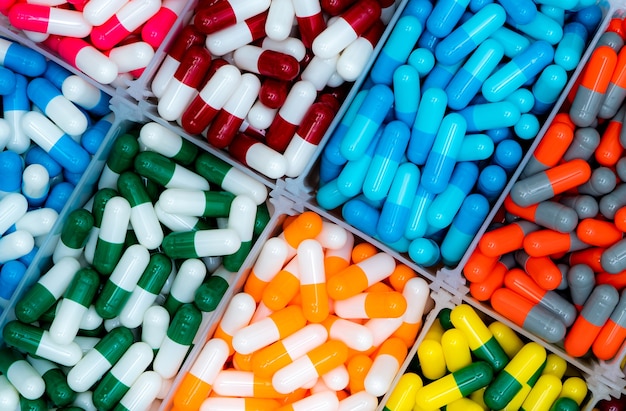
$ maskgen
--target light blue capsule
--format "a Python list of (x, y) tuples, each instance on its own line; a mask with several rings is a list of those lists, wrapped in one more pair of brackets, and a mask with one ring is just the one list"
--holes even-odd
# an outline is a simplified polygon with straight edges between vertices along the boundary
[(426, 211), (434, 199), (436, 194), (430, 192), (420, 185), (417, 190), (411, 209), (407, 226), (406, 226), (404, 235), (407, 239), (411, 240), (425, 236), (428, 229), (428, 224), (426, 218)]
[(427, 18), (431, 14), (433, 7), (432, 3), (428, 0), (410, 0), (405, 7), (401, 15), (402, 17), (408, 15), (412, 16), (417, 17), (423, 27), (425, 27)]
[(419, 75), (421, 79), (427, 76), (433, 68), (435, 64), (435, 58), (433, 53), (431, 50), (424, 48), (417, 48), (410, 53), (408, 60), (408, 64), (415, 68)]
[(448, 106), (454, 110), (460, 110), (466, 107), (477, 94), (480, 90), (483, 83), (498, 65), (504, 54), (504, 50), (500, 43), (493, 39), (487, 39), (479, 46), (452, 78), (445, 89), (448, 99)]
[(411, 130), (411, 136), (407, 150), (406, 155), (409, 160), (418, 165), (424, 165), (431, 149), (447, 107), (447, 95), (442, 89), (432, 88), (423, 93), (418, 110), (415, 121)]
[(506, 18), (505, 10), (499, 4), (489, 4), (484, 7), (442, 40), (436, 47), (436, 56), (438, 61), (445, 65), (452, 65), (458, 63), (470, 54), (484, 41), (499, 28), (504, 25)]
[(480, 10), (487, 5), (492, 3), (495, 1), (493, 0), (470, 0), (469, 7), (470, 11), (474, 13), (478, 12)]
[(547, 5), (544, 4), (540, 6), (539, 11), (543, 14), (555, 21), (561, 26), (563, 26), (565, 21), (565, 11), (562, 7)]
[(342, 216), (346, 222), (369, 236), (373, 237), (377, 234), (376, 229), (380, 216), (380, 211), (359, 198), (354, 198), (347, 201), (342, 208)]
[(519, 24), (527, 24), (531, 22), (535, 17), (537, 13), (537, 8), (532, 0), (498, 0), (501, 5), (503, 6), (506, 11), (508, 16), (515, 22)]
[(442, 38), (450, 34), (461, 18), (469, 4), (469, 0), (441, 0), (436, 3), (431, 13), (426, 22), (427, 29), (434, 35)]
[(526, 24), (517, 24), (511, 19), (507, 19), (507, 22), (515, 29), (521, 32), (536, 40), (541, 40), (555, 46), (563, 38), (563, 28), (556, 22), (541, 12), (537, 12), (535, 18), (530, 22)]
[(338, 207), (343, 204), (351, 198), (342, 194), (339, 190), (337, 183), (337, 179), (334, 179), (321, 186), (318, 190), (316, 194), (316, 200), (318, 205), (323, 208), (327, 210), (332, 210)]
[(492, 139), (485, 134), (473, 134), (471, 135), (466, 135), (463, 140), (461, 148), (457, 157), (457, 162), (486, 160), (493, 154), (495, 145)]
[(551, 63), (554, 55), (554, 51), (551, 45), (544, 41), (537, 41), (487, 78), (483, 84), (482, 89), (482, 94), (488, 101), (493, 102), (501, 101), (514, 91), (523, 86), (525, 82), (541, 72), (546, 67)]
[(504, 99), (513, 103), (519, 109), (522, 114), (530, 112), (535, 104), (535, 97), (533, 93), (526, 88), (520, 88), (515, 91), (508, 96)]
[(395, 118), (405, 123), (408, 127), (412, 127), (417, 113), (420, 96), (420, 81), (419, 74), (416, 69), (409, 65), (402, 65), (396, 69), (393, 75), (393, 85), (395, 101), (394, 106)]
[(463, 64), (463, 61), (449, 66), (438, 63), (437, 62), (428, 75), (425, 79), (421, 89), (423, 93), (428, 90), (432, 88), (436, 88), (445, 89), (454, 76), (456, 74)]
[(420, 172), (417, 166), (409, 162), (405, 162), (399, 166), (394, 178), (387, 198), (383, 205), (376, 231), (380, 239), (386, 243), (392, 243), (401, 239), (409, 219), (409, 216), (420, 178)]
[(443, 192), (437, 195), (429, 207), (426, 213), (426, 218), (429, 225), (432, 229), (439, 230), (446, 228), (451, 224), (461, 205), (476, 183), (479, 175), (478, 166), (470, 162), (463, 162), (456, 164), (448, 185)]
[(370, 144), (366, 151), (359, 159), (348, 161), (340, 173), (337, 178), (337, 186), (339, 191), (345, 196), (350, 198), (355, 196), (362, 192), (363, 184), (366, 174), (370, 167), (375, 150), (379, 140), (383, 132), (382, 126), (377, 132), (373, 140)]
[(563, 67), (559, 65), (553, 64), (548, 66), (547, 66), (539, 76), (535, 84), (532, 88), (532, 91), (535, 98), (535, 102), (531, 112), (539, 115), (544, 114), (550, 111), (561, 94), (567, 82), (568, 78), (567, 73)]
[(514, 126), (519, 121), (521, 114), (518, 108), (512, 103), (508, 101), (503, 101), (496, 103), (479, 104), (470, 106), (458, 112), (467, 122), (467, 132), (473, 132)]
[(411, 52), (415, 47), (419, 38), (422, 33), (423, 27), (418, 18), (410, 15), (405, 15), (398, 20), (389, 37), (383, 46), (370, 72), (370, 76), (374, 83), (388, 85), (392, 85), (392, 76), (396, 68), (406, 63)]
[(489, 204), (485, 197), (479, 194), (470, 194), (465, 200), (453, 221), (441, 244), (441, 250), (442, 260), (446, 265), (451, 266), (458, 264), (483, 223), (489, 211)]
[(561, 8), (568, 11), (572, 11), (579, 7), (579, 0), (535, 0), (535, 2), (541, 5), (552, 6)]
[(513, 58), (530, 46), (530, 40), (526, 37), (506, 27), (501, 27), (494, 32), (491, 36), (491, 38), (499, 42), (503, 46), (504, 54), (509, 58)]
[(467, 127), (466, 120), (459, 113), (452, 113), (445, 116), (442, 121), (440, 126), (431, 151), (428, 156), (422, 172), (420, 184), (426, 189), (435, 194), (443, 192), (447, 186), (457, 161), (456, 159), (460, 150)]
[(535, 115), (529, 113), (521, 114), (520, 118), (514, 126), (514, 132), (520, 139), (525, 140), (529, 140), (534, 138), (538, 135), (541, 125), (538, 119)]
[(393, 104), (394, 100), (394, 96), (392, 91), (388, 86), (381, 84), (376, 84), (368, 92), (353, 121), (341, 142), (340, 153), (348, 160), (355, 160), (359, 158), (364, 154)]
[(368, 92), (367, 90), (360, 90), (355, 96), (344, 115), (326, 144), (323, 154), (328, 160), (330, 162), (337, 165), (344, 165), (347, 161), (340, 151), (341, 142), (355, 118)]
[(434, 240), (425, 238), (417, 238), (411, 242), (408, 250), (409, 256), (415, 263), (425, 267), (430, 267), (436, 264), (440, 260), (441, 256), (439, 246)]
[(503, 168), (495, 164), (492, 164), (482, 169), (477, 181), (477, 191), (484, 196), (487, 200), (492, 201), (499, 197), (507, 183), (507, 174)]
[(518, 166), (521, 161), (523, 153), (522, 149), (519, 143), (511, 138), (498, 143), (493, 156), (493, 163), (499, 166), (508, 173), (512, 173)]
[(408, 127), (405, 123), (396, 120), (385, 125), (381, 136), (375, 149), (373, 158), (365, 176), (363, 183), (363, 193), (365, 197), (371, 200), (382, 200), (387, 196), (393, 180), (402, 159), (410, 138), (410, 131)]
[(492, 141), (496, 144), (504, 140), (513, 138), (513, 134), (509, 127), (505, 127), (501, 128), (488, 129), (484, 132), (492, 139)]

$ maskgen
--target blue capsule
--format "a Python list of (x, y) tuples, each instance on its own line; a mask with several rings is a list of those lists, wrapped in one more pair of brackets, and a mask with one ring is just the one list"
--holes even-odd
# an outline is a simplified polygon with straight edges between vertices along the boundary
[(488, 202), (485, 197), (479, 194), (470, 194), (464, 201), (461, 207), (444, 238), (440, 248), (443, 262), (447, 265), (452, 266), (458, 263), (461, 259), (486, 218), (490, 208)]
[(497, 144), (492, 161), (495, 164), (501, 167), (506, 173), (512, 173), (518, 166), (521, 161), (523, 153), (522, 149), (519, 143), (512, 139), (508, 139), (502, 141)]
[(505, 140), (513, 138), (513, 134), (511, 130), (507, 127), (500, 128), (488, 129), (484, 133), (489, 136), (495, 144)]
[(512, 103), (508, 101), (504, 101), (497, 103), (478, 104), (470, 106), (458, 112), (467, 122), (467, 131), (471, 132), (488, 130), (514, 126), (520, 120), (521, 113), (517, 107)]
[(421, 79), (427, 76), (433, 68), (435, 64), (435, 59), (434, 55), (431, 50), (424, 48), (417, 48), (410, 53), (408, 60), (408, 64), (416, 69)]
[(82, 172), (78, 173), (71, 172), (64, 168), (63, 172), (63, 176), (64, 180), (74, 185), (74, 186), (78, 185), (79, 182), (83, 175), (83, 173)]
[(396, 120), (385, 125), (381, 136), (375, 149), (373, 158), (365, 176), (363, 183), (363, 193), (365, 197), (371, 200), (382, 200), (387, 196), (396, 172), (404, 155), (410, 136), (410, 131), (408, 127), (405, 123)]
[(482, 87), (482, 94), (488, 101), (495, 102), (503, 100), (510, 94), (522, 86), (525, 82), (541, 72), (546, 67), (551, 63), (554, 55), (554, 51), (551, 45), (544, 41), (536, 41), (525, 50), (486, 79)]
[(505, 10), (512, 21), (518, 24), (527, 24), (533, 21), (538, 13), (536, 6), (532, 0), (498, 0)]
[(374, 153), (384, 129), (381, 126), (378, 130), (373, 140), (368, 147), (365, 153), (359, 158), (355, 160), (348, 161), (340, 173), (337, 178), (337, 186), (340, 193), (350, 198), (356, 196), (362, 192), (364, 180), (371, 164)]
[(494, 0), (470, 0), (469, 7), (470, 11), (474, 13), (478, 12), (480, 10), (484, 7), (494, 2)]
[(422, 32), (423, 27), (418, 18), (410, 15), (405, 15), (398, 20), (389, 37), (385, 43), (371, 69), (370, 76), (374, 83), (388, 85), (392, 85), (392, 76), (395, 70), (401, 65), (406, 63), (411, 52), (415, 47)]
[(565, 11), (563, 8), (556, 6), (551, 6), (543, 4), (540, 7), (539, 11), (543, 14), (555, 21), (561, 26), (563, 26), (565, 21)]
[(2, 96), (3, 109), (5, 113), (11, 111), (30, 111), (30, 101), (28, 98), (26, 90), (28, 82), (26, 78), (22, 75), (16, 73), (15, 78), (16, 84), (13, 92)]
[(94, 155), (98, 150), (112, 126), (114, 119), (114, 114), (112, 113), (97, 121), (94, 125), (90, 127), (82, 134), (80, 144), (89, 154)]
[(46, 68), (46, 61), (44, 57), (37, 52), (19, 44), (8, 40), (4, 38), (0, 38), (0, 65), (4, 66), (16, 73), (31, 77), (37, 77), (43, 74)]
[(434, 240), (425, 238), (417, 238), (411, 242), (408, 251), (409, 255), (414, 262), (422, 266), (427, 267), (433, 266), (439, 261), (441, 256), (439, 246)]
[(24, 276), (27, 267), (22, 263), (16, 260), (13, 260), (5, 263), (0, 270), (0, 298), (2, 299), (9, 300)]
[(442, 0), (437, 2), (426, 22), (427, 29), (434, 35), (442, 38), (451, 33), (465, 12), (467, 7), (469, 4), (469, 0)]
[(462, 162), (456, 164), (448, 185), (443, 192), (437, 195), (429, 207), (426, 213), (427, 222), (432, 229), (439, 230), (446, 228), (451, 224), (462, 203), (475, 185), (479, 175), (478, 166), (470, 162)]
[(436, 194), (430, 192), (420, 185), (419, 185), (413, 202), (409, 216), (409, 220), (405, 230), (404, 236), (410, 240), (425, 236), (428, 229), (428, 224), (426, 218), (426, 212), (434, 199)]
[(499, 28), (503, 26), (506, 19), (506, 14), (503, 8), (497, 4), (489, 4), (475, 14), (441, 41), (436, 48), (436, 56), (438, 61), (445, 65), (452, 65), (457, 63), (470, 54), (484, 41)]
[(342, 216), (346, 222), (367, 235), (373, 237), (377, 234), (376, 229), (380, 216), (380, 212), (376, 208), (359, 198), (354, 198), (347, 201), (342, 208)]
[(57, 184), (52, 187), (44, 204), (44, 207), (53, 209), (60, 214), (64, 207), (67, 203), (74, 190), (75, 187), (76, 186), (69, 182), (65, 181)]
[(388, 86), (381, 84), (377, 84), (372, 87), (365, 98), (341, 143), (340, 150), (341, 154), (348, 160), (354, 160), (358, 159), (364, 154), (393, 104), (394, 98), (393, 92)]
[(564, 30), (563, 38), (556, 47), (553, 61), (567, 71), (573, 71), (579, 64), (586, 45), (588, 34), (587, 30), (584, 25), (578, 22), (571, 22), (565, 25)]
[(503, 47), (495, 40), (491, 39), (487, 39), (480, 45), (458, 71), (448, 84), (445, 90), (448, 97), (448, 104), (451, 109), (458, 110), (465, 108), (480, 90), (483, 83), (494, 70), (501, 60), (504, 54)]
[(532, 91), (535, 97), (535, 103), (532, 109), (532, 112), (539, 115), (544, 114), (550, 111), (563, 90), (568, 80), (567, 73), (562, 66), (553, 64), (546, 67), (537, 80), (532, 89)]
[(18, 261), (22, 263), (27, 266), (30, 266), (32, 263), (39, 250), (38, 246), (34, 246), (32, 250), (27, 254), (19, 258)]
[(341, 142), (355, 118), (364, 100), (368, 93), (367, 90), (362, 90), (357, 93), (344, 115), (326, 144), (323, 154), (330, 163), (341, 166), (345, 164), (348, 160), (341, 154), (340, 150)]
[(538, 119), (535, 115), (529, 113), (521, 114), (520, 118), (514, 126), (514, 132), (520, 139), (525, 140), (529, 140), (534, 138), (538, 135), (541, 125)]
[(22, 181), (22, 175), (24, 166), (22, 158), (15, 152), (9, 150), (0, 152), (0, 174), (3, 178), (0, 178), (0, 193), (20, 192)]
[(487, 200), (492, 201), (498, 198), (504, 189), (507, 182), (507, 175), (504, 169), (497, 165), (493, 164), (484, 168), (480, 173), (477, 182), (477, 192), (484, 195)]
[(336, 178), (340, 173), (344, 166), (335, 164), (328, 159), (328, 158), (323, 151), (320, 159), (319, 174), (320, 184), (323, 185), (332, 180)]
[(406, 154), (407, 158), (414, 163), (418, 165), (424, 165), (428, 155), (434, 142), (440, 125), (445, 113), (447, 106), (447, 95), (442, 89), (432, 88), (424, 92), (422, 96), (414, 124), (411, 131), (411, 135)]
[(16, 85), (16, 75), (10, 70), (4, 67), (0, 66), (0, 95), (5, 95), (11, 93), (15, 89)]
[(420, 176), (419, 168), (411, 162), (405, 162), (399, 166), (390, 188), (388, 197), (383, 205), (376, 231), (380, 239), (386, 243), (392, 243), (400, 240), (404, 234), (405, 228), (408, 222), (412, 204), (418, 187)]
[(431, 151), (428, 156), (422, 172), (420, 184), (427, 190), (435, 194), (443, 192), (447, 186), (457, 161), (456, 159), (460, 150), (467, 127), (466, 121), (462, 116), (457, 113), (452, 113), (445, 116), (442, 121), (440, 126)]
[(407, 126), (411, 127), (415, 120), (419, 103), (420, 95), (420, 81), (419, 74), (416, 69), (409, 65), (402, 65), (396, 69), (393, 75), (393, 86), (395, 99), (394, 110), (396, 119), (404, 122)]
[(424, 30), (422, 34), (419, 38), (417, 44), (418, 48), (422, 48), (430, 51), (434, 55), (437, 45), (442, 39), (434, 35), (427, 30)]
[(513, 58), (530, 46), (530, 40), (526, 37), (506, 27), (500, 27), (489, 37), (499, 42), (502, 46), (504, 51), (504, 55), (509, 58)]

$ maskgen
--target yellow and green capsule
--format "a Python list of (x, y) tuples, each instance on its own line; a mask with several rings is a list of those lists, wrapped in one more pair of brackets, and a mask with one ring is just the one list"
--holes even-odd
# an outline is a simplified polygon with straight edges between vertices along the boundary
[(415, 404), (416, 393), (423, 385), (421, 377), (415, 373), (409, 372), (402, 375), (391, 393), (382, 411), (411, 411)]

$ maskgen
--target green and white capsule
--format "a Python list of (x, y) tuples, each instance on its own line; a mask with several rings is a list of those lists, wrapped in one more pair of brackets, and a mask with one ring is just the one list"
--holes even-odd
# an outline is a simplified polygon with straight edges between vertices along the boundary
[(236, 276), (236, 272), (228, 271), (224, 266), (220, 266), (212, 274), (198, 289), (195, 294), (194, 301), (195, 305), (203, 312), (210, 312), (214, 311)]
[(80, 347), (74, 342), (64, 345), (60, 345), (54, 342), (47, 331), (18, 321), (10, 321), (5, 326), (3, 330), (3, 337), (6, 344), (13, 347), (19, 347), (20, 350), (28, 354), (50, 360), (61, 365), (69, 366), (73, 366), (81, 360), (83, 353)]
[(107, 411), (113, 409), (128, 391), (132, 385), (147, 368), (151, 364), (154, 355), (150, 346), (143, 342), (136, 342), (130, 346), (124, 354), (98, 384), (94, 390), (93, 395), (93, 400), (98, 410)]
[(102, 275), (110, 275), (120, 259), (122, 254), (130, 217), (131, 209), (129, 202), (124, 197), (116, 196), (107, 201), (104, 208), (103, 215), (94, 253), (93, 264), (94, 268)]
[(113, 411), (143, 411), (149, 409), (150, 405), (156, 400), (161, 389), (162, 381), (162, 377), (157, 373), (153, 371), (146, 371), (138, 378), (121, 400), (115, 407)]
[(72, 403), (76, 397), (76, 393), (71, 389), (67, 383), (66, 375), (57, 365), (50, 361), (43, 359), (27, 356), (27, 360), (42, 378), (45, 383), (45, 393), (55, 406), (60, 407), (66, 406)]
[(26, 293), (16, 304), (15, 309), (15, 314), (18, 319), (25, 323), (30, 323), (37, 320), (59, 300), (80, 268), (80, 263), (76, 259), (69, 257), (64, 257), (51, 267)]
[(268, 208), (266, 203), (263, 203), (259, 205), (258, 204), (257, 208), (254, 228), (253, 229), (253, 235), (259, 237), (269, 222), (270, 216)]
[(133, 290), (129, 298), (123, 307), (119, 315), (120, 321), (123, 326), (133, 329), (141, 325), (145, 313), (148, 308), (153, 305), (171, 272), (172, 268), (172, 263), (170, 258), (160, 253), (151, 254), (148, 265), (142, 274), (136, 286)]
[(210, 229), (210, 225), (204, 220), (197, 217), (168, 213), (163, 210), (159, 200), (154, 205), (154, 209), (158, 219), (163, 225), (173, 232), (196, 231)]
[(25, 398), (33, 400), (43, 396), (45, 389), (45, 382), (41, 376), (23, 356), (11, 348), (5, 347), (0, 350), (0, 373), (5, 375), (21, 396)]
[(130, 217), (130, 221), (135, 235), (139, 243), (150, 250), (156, 249), (162, 242), (164, 235), (150, 198), (139, 176), (132, 172), (128, 171), (121, 174), (117, 182), (119, 191), (123, 197), (127, 199), (131, 206)]
[(228, 217), (235, 195), (224, 191), (209, 191), (178, 189), (167, 189), (162, 192), (159, 198), (159, 203), (164, 211), (171, 214), (184, 215), (199, 217)]
[(218, 185), (224, 190), (237, 195), (244, 194), (250, 196), (255, 202), (258, 205), (262, 203), (267, 199), (268, 193), (266, 186), (240, 170), (211, 154), (204, 152), (199, 155), (195, 163), (195, 171), (211, 183)]
[(78, 271), (69, 285), (58, 305), (56, 313), (49, 330), (51, 338), (58, 344), (69, 344), (75, 338), (78, 333), (82, 319), (92, 302), (100, 285), (100, 278), (96, 271), (86, 266)]
[(67, 382), (71, 389), (79, 393), (89, 390), (123, 355), (133, 343), (133, 333), (127, 328), (123, 327), (119, 327), (112, 330), (101, 339), (67, 374)]
[(135, 156), (139, 153), (139, 143), (136, 137), (130, 134), (124, 134), (117, 138), (113, 144), (111, 150), (101, 174), (98, 184), (98, 189), (109, 188), (116, 188), (119, 175), (132, 168)]
[(159, 349), (167, 333), (170, 323), (170, 316), (167, 310), (161, 306), (157, 305), (153, 305), (145, 312), (142, 325), (141, 341), (148, 343), (154, 351)]
[(55, 263), (64, 257), (70, 257), (78, 259), (82, 253), (90, 232), (94, 225), (94, 217), (90, 212), (84, 209), (76, 209), (68, 215), (62, 229), (60, 237), (53, 253), (52, 259)]
[(135, 169), (139, 174), (160, 185), (167, 188), (183, 188), (199, 190), (210, 190), (209, 184), (205, 178), (195, 173), (158, 153), (147, 151), (137, 155), (134, 163)]
[(169, 294), (163, 306), (164, 306), (172, 316), (182, 304), (193, 302), (196, 292), (203, 282), (207, 273), (206, 265), (199, 259), (186, 259), (181, 265), (172, 284)]
[(202, 313), (192, 304), (183, 304), (176, 312), (168, 328), (167, 333), (154, 360), (153, 369), (164, 379), (168, 379), (174, 377), (178, 371), (193, 341), (202, 321)]
[(241, 240), (235, 230), (226, 228), (222, 229), (204, 230), (188, 232), (171, 233), (165, 236), (162, 245), (163, 251), (170, 257), (175, 259), (180, 258), (197, 258), (213, 256), (222, 256), (235, 253), (239, 248), (241, 244)]
[(146, 269), (150, 261), (150, 255), (148, 250), (143, 246), (138, 243), (127, 248), (123, 254), (111, 275), (107, 280), (102, 290), (96, 299), (95, 306), (97, 312), (103, 319), (111, 319), (119, 315), (143, 273)]
[(195, 159), (198, 153), (198, 147), (162, 125), (155, 122), (150, 122), (142, 126), (139, 135), (139, 142), (149, 150), (156, 152), (166, 157), (171, 159), (184, 166), (190, 165)]
[(13, 385), (9, 382), (8, 378), (4, 375), (0, 375), (0, 406), (4, 409), (13, 411), (19, 407), (20, 398), (19, 394)]
[(49, 411), (49, 408), (46, 402), (43, 398), (32, 399), (28, 399), (22, 396), (20, 398), (20, 403), (19, 408), (15, 411)]
[(228, 271), (237, 272), (242, 266), (252, 247), (253, 232), (256, 220), (257, 207), (254, 201), (248, 195), (238, 195), (232, 202), (230, 209), (227, 227), (236, 231), (241, 241), (241, 245), (235, 253), (224, 256), (223, 261), (224, 266)]
[(91, 304), (89, 306), (81, 319), (79, 326), (79, 329), (83, 331), (97, 331), (101, 327), (103, 322), (103, 318), (98, 314), (95, 308), (95, 305)]
[(116, 190), (106, 188), (96, 192), (94, 196), (92, 197), (91, 212), (94, 219), (94, 224), (88, 235), (84, 250), (84, 257), (88, 264), (93, 264), (94, 255), (104, 212), (105, 204), (112, 198), (119, 195)]

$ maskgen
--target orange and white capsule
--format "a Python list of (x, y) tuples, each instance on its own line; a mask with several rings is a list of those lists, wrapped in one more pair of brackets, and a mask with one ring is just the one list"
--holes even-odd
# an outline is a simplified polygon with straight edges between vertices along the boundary
[(407, 304), (407, 308), (402, 317), (402, 324), (398, 330), (394, 332), (394, 336), (403, 340), (408, 347), (412, 346), (422, 325), (422, 317), (430, 295), (430, 290), (427, 282), (418, 276), (409, 280), (406, 284), (402, 292)]
[(360, 293), (352, 297), (342, 300), (335, 301), (334, 306), (335, 314), (341, 318), (352, 319), (392, 318), (397, 318), (402, 316), (405, 312), (407, 308), (407, 304), (406, 300), (402, 294), (394, 291), (389, 292), (372, 292)]
[(229, 348), (226, 342), (218, 338), (211, 338), (205, 345), (189, 371), (182, 380), (174, 396), (174, 406), (177, 410), (184, 411), (198, 410), (211, 391), (212, 385), (217, 377), (217, 375), (222, 369), (229, 355)]
[(296, 256), (281, 270), (273, 277), (263, 291), (261, 300), (264, 305), (270, 309), (275, 311), (284, 308), (297, 294), (300, 290), (299, 256)]
[(337, 300), (345, 299), (360, 293), (373, 284), (381, 281), (386, 278), (394, 271), (396, 264), (395, 260), (388, 254), (380, 252), (358, 263), (351, 265), (329, 279), (327, 284), (328, 294), (332, 299)]
[(372, 366), (367, 374), (364, 382), (366, 392), (378, 397), (383, 395), (388, 391), (395, 376), (407, 354), (407, 348), (403, 341), (397, 338), (390, 338), (381, 345), (374, 359)]
[(302, 302), (302, 309), (305, 317), (309, 322), (318, 323), (324, 320), (329, 314), (329, 306), (324, 269), (324, 255), (322, 247), (319, 242), (312, 240), (305, 240), (297, 247), (298, 263), (300, 274), (300, 290)]
[(339, 406), (339, 400), (335, 393), (331, 391), (321, 391), (323, 392), (316, 393), (280, 408), (276, 411), (299, 411), (322, 410), (336, 410)]
[(346, 240), (343, 246), (335, 249), (330, 248), (326, 248), (324, 259), (324, 267), (327, 279), (331, 276), (341, 271), (350, 265), (351, 257), (351, 253), (354, 246), (354, 235), (345, 229), (346, 235)]
[(278, 392), (272, 385), (271, 379), (258, 376), (250, 371), (244, 371), (232, 369), (227, 369), (219, 372), (215, 380), (213, 387), (214, 392), (219, 395), (228, 397), (232, 397), (236, 396), (241, 397), (270, 398), (283, 398), (285, 393)]
[(340, 318), (334, 315), (330, 315), (321, 323), (326, 329), (330, 338), (344, 342), (348, 347), (357, 351), (365, 351), (371, 348), (373, 344), (373, 336), (371, 331), (366, 327), (356, 322)]
[(235, 333), (242, 328), (248, 325), (255, 311), (256, 307), (255, 301), (249, 294), (242, 292), (233, 296), (227, 307), (215, 332), (214, 337), (219, 338), (225, 341), (229, 348), (229, 356), (235, 352), (232, 346), (232, 340)]
[(244, 286), (244, 291), (252, 296), (256, 302), (260, 301), (262, 296), (263, 291), (272, 278), (281, 270), (286, 260), (288, 251), (287, 244), (282, 238), (274, 237), (267, 240), (263, 246), (247, 280)]
[(289, 246), (288, 260), (296, 254), (296, 250), (298, 246), (303, 240), (315, 238), (322, 230), (323, 221), (319, 215), (311, 211), (307, 211), (294, 218), (278, 237), (284, 239)]
[(273, 399), (251, 398), (225, 397), (209, 397), (203, 401), (199, 409), (201, 411), (231, 411), (236, 409), (255, 410), (271, 410), (276, 409), (281, 406), (278, 401)]

